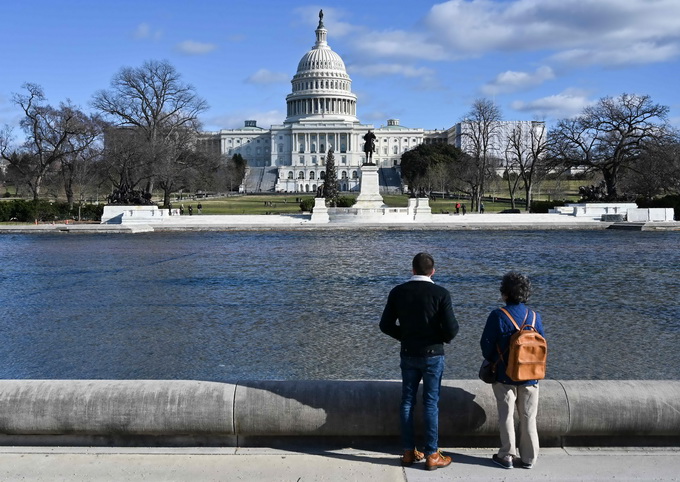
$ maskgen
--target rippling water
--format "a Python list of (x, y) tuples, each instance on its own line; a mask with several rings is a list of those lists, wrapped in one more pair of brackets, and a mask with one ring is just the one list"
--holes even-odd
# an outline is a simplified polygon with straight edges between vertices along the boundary
[(0, 378), (196, 379), (209, 380), (264, 379), (399, 379), (397, 342), (379, 333), (378, 322), (389, 289), (408, 278), (411, 258), (417, 251), (431, 251), (437, 263), (436, 282), (450, 289), (462, 331), (447, 349), (446, 378), (474, 378), (481, 359), (478, 343), (488, 311), (500, 305), (498, 290), (500, 276), (511, 268), (529, 274), (536, 289), (529, 305), (542, 313), (549, 342), (549, 377), (560, 379), (677, 379), (680, 362), (680, 266), (680, 233), (607, 231), (382, 231), (229, 232), (116, 235), (5, 235), (0, 237), (0, 337)]

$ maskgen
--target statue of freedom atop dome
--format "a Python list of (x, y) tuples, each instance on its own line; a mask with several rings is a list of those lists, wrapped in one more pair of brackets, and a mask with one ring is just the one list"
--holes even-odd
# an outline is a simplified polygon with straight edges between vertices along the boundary
[(364, 147), (364, 152), (366, 156), (366, 160), (365, 164), (374, 165), (372, 158), (373, 152), (375, 152), (375, 142), (376, 136), (370, 129), (367, 134), (363, 136), (365, 142)]

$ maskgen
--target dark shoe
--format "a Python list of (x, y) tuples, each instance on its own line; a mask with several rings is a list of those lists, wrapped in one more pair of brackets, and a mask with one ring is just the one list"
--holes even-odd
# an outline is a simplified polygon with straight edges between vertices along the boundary
[(513, 463), (514, 467), (519, 468), (528, 469), (532, 469), (534, 464), (530, 463), (524, 463), (520, 457), (517, 457), (513, 459)]
[(405, 450), (403, 455), (401, 458), (401, 465), (406, 467), (411, 466), (414, 462), (424, 460), (424, 454), (416, 449), (411, 450)]
[(513, 457), (509, 455), (504, 457), (501, 457), (497, 455), (499, 454), (494, 454), (492, 458), (493, 462), (494, 462), (502, 467), (506, 469), (512, 469), (513, 467)]
[(439, 449), (437, 452), (427, 456), (425, 467), (426, 470), (433, 470), (444, 467), (448, 466), (451, 462), (451, 457), (443, 455)]

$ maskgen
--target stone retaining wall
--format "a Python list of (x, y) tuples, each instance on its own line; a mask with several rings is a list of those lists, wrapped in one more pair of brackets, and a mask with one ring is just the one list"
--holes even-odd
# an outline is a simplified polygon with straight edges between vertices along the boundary
[[(241, 381), (235, 384), (197, 381), (108, 380), (0, 380), (0, 443), (17, 445), (40, 444), (93, 444), (218, 445), (239, 446), (294, 439), (331, 439), (392, 438), (398, 444), (400, 381)], [(609, 440), (615, 443), (680, 444), (680, 381), (562, 381), (546, 380), (541, 382), (538, 431), (547, 445), (567, 445), (571, 440)], [(458, 445), (496, 443), (498, 428), (495, 401), (490, 387), (477, 380), (445, 380), (440, 405), (440, 437)]]

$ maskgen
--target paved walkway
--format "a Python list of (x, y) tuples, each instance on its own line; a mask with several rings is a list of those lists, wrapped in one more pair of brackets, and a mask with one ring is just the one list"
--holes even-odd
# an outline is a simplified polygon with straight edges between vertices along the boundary
[(680, 448), (629, 448), (625, 449), (599, 448), (544, 448), (534, 469), (502, 469), (491, 462), (492, 449), (445, 449), (445, 453), (452, 455), (454, 462), (450, 467), (433, 471), (425, 471), (421, 462), (407, 469), (400, 467), (397, 456), (392, 454), (349, 449), (318, 453), (313, 451), (295, 452), (256, 448), (156, 448), (152, 449), (33, 447), (0, 447), (0, 480), (7, 481), (259, 481), (289, 481), (293, 482), (332, 481), (408, 482), (465, 480), (470, 481), (525, 480), (562, 481), (680, 480)]

